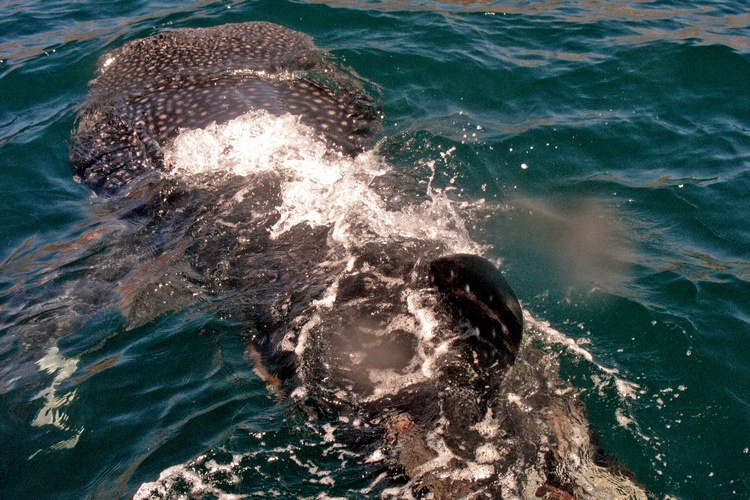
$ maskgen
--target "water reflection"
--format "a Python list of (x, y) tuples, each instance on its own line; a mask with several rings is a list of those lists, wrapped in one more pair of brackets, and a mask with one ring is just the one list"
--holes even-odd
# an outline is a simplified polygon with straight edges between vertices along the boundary
[(57, 346), (53, 346), (42, 359), (37, 362), (40, 370), (55, 377), (50, 385), (40, 391), (33, 399), (44, 399), (44, 404), (31, 424), (35, 427), (51, 426), (57, 429), (64, 438), (49, 447), (39, 449), (28, 458), (31, 459), (42, 452), (64, 449), (70, 449), (76, 446), (84, 428), (74, 428), (70, 426), (67, 409), (77, 398), (77, 389), (66, 391), (60, 391), (61, 384), (75, 373), (79, 360), (75, 358), (67, 358), (61, 355)]

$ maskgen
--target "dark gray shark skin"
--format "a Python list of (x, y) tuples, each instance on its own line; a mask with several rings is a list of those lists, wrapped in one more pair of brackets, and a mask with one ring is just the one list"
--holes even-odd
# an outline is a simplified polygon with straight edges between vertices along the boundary
[(360, 153), (379, 125), (378, 110), (361, 90), (353, 87), (354, 81), (328, 63), (309, 37), (301, 33), (270, 23), (257, 22), (223, 26), (219, 28), (202, 28), (173, 31), (131, 42), (100, 59), (100, 76), (91, 83), (89, 99), (81, 115), (71, 159), (84, 183), (99, 192), (112, 192), (144, 172), (163, 167), (163, 148), (177, 133), (180, 128), (201, 128), (213, 122), (222, 123), (241, 115), (252, 109), (262, 109), (274, 114), (293, 113), (322, 133), (334, 147), (348, 154)]
[[(335, 436), (364, 458), (376, 451), (383, 457), (372, 466), (388, 472), (393, 482), (408, 482), (413, 495), (438, 498), (522, 496), (526, 491), (550, 498), (606, 497), (581, 474), (568, 472), (569, 455), (574, 452), (592, 459), (597, 453), (579, 403), (562, 404), (553, 382), (538, 390), (550, 410), (540, 423), (504, 397), (510, 380), (541, 376), (528, 367), (515, 371), (514, 362), (522, 346), (523, 314), (517, 298), (497, 267), (480, 256), (449, 253), (446, 242), (403, 237), (370, 237), (366, 227), (359, 242), (346, 248), (336, 244), (328, 226), (312, 227), (303, 223), (273, 238), (270, 230), (280, 219), (281, 180), (271, 174), (208, 177), (201, 186), (165, 175), (164, 151), (181, 130), (222, 123), (255, 109), (296, 115), (323, 136), (333, 154), (358, 155), (380, 129), (380, 112), (359, 83), (329, 60), (306, 35), (272, 24), (259, 22), (200, 29), (177, 30), (129, 43), (101, 59), (100, 72), (80, 113), (70, 159), (81, 181), (110, 200), (112, 212), (135, 228), (127, 239), (132, 246), (149, 250), (138, 271), (140, 284), (132, 271), (109, 270), (108, 281), (120, 283), (123, 309), (132, 325), (148, 321), (158, 314), (167, 294), (172, 308), (188, 304), (197, 289), (206, 296), (223, 297), (218, 307), (244, 325), (249, 350), (260, 375), (312, 419), (354, 423), (338, 427)], [(565, 448), (560, 426), (578, 425), (578, 449)], [(406, 381), (390, 391), (372, 374), (385, 374)], [(434, 441), (444, 442), (451, 459), (440, 463)], [(495, 432), (482, 432), (481, 423), (490, 420), (498, 424)], [(524, 473), (513, 487), (499, 478)], [(479, 462), (484, 472), (477, 477), (468, 471)], [(617, 483), (631, 484), (618, 472)]]

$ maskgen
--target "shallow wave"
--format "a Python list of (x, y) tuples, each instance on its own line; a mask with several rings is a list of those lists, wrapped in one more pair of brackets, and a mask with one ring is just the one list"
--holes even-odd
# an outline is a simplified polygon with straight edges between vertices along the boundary
[[(444, 14), (448, 17), (478, 13), (493, 17), (502, 16), (512, 20), (530, 18), (539, 23), (606, 26), (606, 34), (602, 39), (603, 44), (626, 45), (639, 45), (666, 40), (685, 43), (705, 45), (725, 45), (741, 52), (750, 52), (749, 32), (750, 16), (739, 4), (724, 2), (691, 3), (687, 5), (681, 2), (663, 2), (657, 6), (650, 2), (637, 1), (629, 2), (614, 2), (606, 0), (592, 0), (573, 4), (554, 1), (532, 2), (519, 1), (511, 2), (498, 2), (494, 0), (471, 2), (456, 0), (436, 0), (428, 2), (410, 0), (357, 2), (342, 0), (313, 0), (313, 2), (354, 9), (393, 11), (426, 11)], [(549, 51), (539, 53), (545, 58), (556, 58), (565, 52)], [(522, 51), (519, 55), (524, 59), (534, 56), (533, 52)]]
[(51, 56), (61, 49), (68, 51), (77, 44), (82, 42), (93, 41), (99, 44), (111, 42), (117, 38), (132, 32), (133, 26), (180, 13), (188, 13), (198, 11), (218, 2), (210, 0), (196, 0), (187, 5), (175, 7), (168, 2), (149, 2), (146, 11), (140, 3), (123, 3), (111, 10), (103, 11), (94, 4), (73, 4), (63, 1), (46, 2), (33, 0), (21, 2), (6, 1), (0, 2), (0, 6), (6, 14), (9, 22), (4, 23), (3, 33), (0, 37), (0, 64), (17, 67), (27, 61), (42, 55)]

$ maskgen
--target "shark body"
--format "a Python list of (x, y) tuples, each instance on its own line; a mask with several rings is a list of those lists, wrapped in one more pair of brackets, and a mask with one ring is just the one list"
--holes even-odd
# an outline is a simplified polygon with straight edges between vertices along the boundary
[[(643, 491), (622, 474), (595, 462), (597, 454), (579, 401), (563, 403), (560, 380), (540, 382), (544, 375), (528, 366), (513, 366), (522, 348), (524, 320), (520, 303), (498, 268), (481, 256), (458, 251), (440, 237), (379, 232), (379, 222), (350, 209), (333, 221), (283, 225), (284, 186), (291, 174), (263, 171), (202, 177), (188, 181), (170, 174), (169, 153), (182, 133), (232, 122), (251, 112), (296, 117), (325, 144), (326, 157), (357, 157), (380, 130), (380, 111), (353, 76), (330, 62), (308, 36), (280, 26), (259, 22), (169, 32), (129, 43), (102, 58), (100, 72), (80, 113), (70, 159), (80, 180), (101, 196), (114, 200), (117, 214), (140, 225), (131, 240), (149, 250), (150, 259), (141, 265), (149, 286), (129, 286), (126, 315), (134, 324), (152, 319), (167, 295), (172, 308), (189, 302), (196, 289), (207, 296), (222, 297), (221, 308), (244, 325), (244, 334), (258, 373), (281, 394), (292, 399), (303, 414), (322, 421), (356, 423), (339, 428), (336, 437), (362, 456), (373, 458), (396, 481), (408, 481), (413, 494), (445, 499), (487, 494), (493, 498), (534, 495), (550, 498), (605, 498), (618, 488), (637, 499)], [(536, 400), (545, 413), (534, 415), (507, 395), (520, 382), (539, 385)], [(586, 461), (602, 474), (598, 481), (581, 471)], [(385, 183), (383, 200), (398, 199)], [(576, 443), (566, 441), (565, 428), (578, 435)]]

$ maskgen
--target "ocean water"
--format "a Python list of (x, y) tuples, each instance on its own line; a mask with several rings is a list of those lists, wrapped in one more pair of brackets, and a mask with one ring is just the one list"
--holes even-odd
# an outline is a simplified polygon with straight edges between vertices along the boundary
[[(131, 40), (169, 29), (259, 20), (275, 22), (305, 33), (361, 79), (385, 112), (384, 128), (375, 149), (378, 156), (395, 170), (416, 171), (448, 193), (471, 239), (486, 256), (499, 262), (535, 325), (550, 332), (551, 348), (560, 354), (562, 376), (578, 388), (601, 446), (631, 470), (653, 498), (750, 498), (750, 204), (750, 12), (742, 2), (319, 1), (191, 2), (66, 2), (0, 1), (0, 321), (0, 498), (128, 498), (189, 463), (190, 479), (168, 487), (187, 496), (377, 497), (385, 486), (358, 463), (342, 469), (340, 456), (324, 446), (327, 430), (300, 417), (254, 373), (242, 337), (242, 325), (198, 305), (175, 308), (132, 326), (104, 297), (104, 290), (77, 288), (91, 266), (113, 266), (128, 250), (117, 247), (124, 223), (104, 211), (89, 189), (76, 182), (67, 157), (76, 115), (101, 56)], [(443, 214), (421, 214), (426, 227), (441, 228)]]

